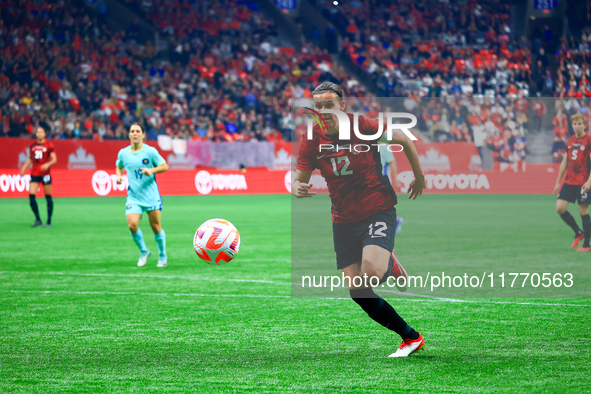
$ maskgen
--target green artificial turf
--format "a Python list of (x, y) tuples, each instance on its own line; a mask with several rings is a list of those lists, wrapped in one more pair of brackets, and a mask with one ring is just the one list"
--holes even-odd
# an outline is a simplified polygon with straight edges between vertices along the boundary
[[(140, 224), (152, 255), (146, 267), (136, 268), (138, 252), (126, 228), (124, 198), (55, 199), (54, 225), (50, 228), (30, 228), (33, 218), (26, 199), (0, 199), (0, 392), (138, 392), (296, 392), (515, 393), (577, 393), (590, 391), (591, 361), (591, 300), (583, 298), (468, 298), (461, 300), (414, 297), (390, 300), (402, 316), (426, 337), (426, 351), (405, 359), (387, 359), (399, 344), (399, 337), (370, 320), (350, 299), (291, 298), (290, 250), (291, 214), (324, 204), (323, 198), (295, 201), (288, 196), (209, 196), (205, 197), (165, 197), (162, 223), (167, 235), (169, 267), (156, 269), (157, 248), (146, 217)], [(500, 260), (521, 270), (562, 262), (564, 267), (580, 267), (591, 255), (571, 251), (572, 232), (555, 213), (553, 196), (478, 196), (426, 195), (415, 201), (401, 200), (397, 211), (405, 220), (402, 233), (396, 237), (396, 252), (409, 270), (489, 266)], [(218, 216), (232, 221), (242, 234), (241, 250), (235, 260), (224, 267), (210, 266), (199, 260), (192, 248), (193, 232), (203, 221)], [(301, 224), (295, 223), (294, 240), (298, 240)], [(326, 256), (327, 264), (334, 265), (334, 254)], [(46, 204), (39, 198), (43, 218)], [(586, 281), (586, 270), (578, 273)]]

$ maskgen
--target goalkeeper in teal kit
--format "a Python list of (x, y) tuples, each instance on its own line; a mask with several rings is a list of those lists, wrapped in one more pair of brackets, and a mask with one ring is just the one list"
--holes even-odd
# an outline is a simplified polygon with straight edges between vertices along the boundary
[(117, 180), (118, 185), (122, 182), (123, 168), (127, 171), (128, 185), (128, 192), (126, 206), (126, 214), (128, 226), (134, 241), (140, 250), (140, 256), (137, 264), (140, 268), (145, 265), (150, 254), (144, 241), (143, 234), (139, 226), (139, 222), (144, 212), (147, 212), (152, 230), (159, 249), (159, 254), (157, 267), (167, 267), (166, 242), (165, 233), (161, 226), (161, 219), (162, 201), (156, 180), (155, 174), (165, 172), (169, 166), (156, 149), (143, 143), (145, 133), (141, 125), (134, 124), (130, 126), (129, 135), (131, 145), (119, 151), (116, 164)]

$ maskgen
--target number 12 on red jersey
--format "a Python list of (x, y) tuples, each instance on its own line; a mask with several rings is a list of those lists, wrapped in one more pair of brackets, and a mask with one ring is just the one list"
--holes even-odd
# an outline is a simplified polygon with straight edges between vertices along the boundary
[[(353, 174), (353, 170), (348, 170), (349, 165), (351, 164), (349, 158), (346, 156), (340, 156), (335, 161), (335, 158), (331, 158), (331, 160), (333, 171), (336, 176), (343, 175), (349, 175)], [(339, 169), (338, 167), (344, 162), (345, 162), (341, 169), (339, 174)]]

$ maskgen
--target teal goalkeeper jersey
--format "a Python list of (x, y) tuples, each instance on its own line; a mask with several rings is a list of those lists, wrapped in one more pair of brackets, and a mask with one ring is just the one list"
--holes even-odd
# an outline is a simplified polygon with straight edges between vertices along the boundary
[(155, 175), (147, 176), (141, 173), (141, 167), (154, 168), (166, 162), (154, 147), (149, 146), (144, 143), (141, 149), (133, 153), (130, 146), (120, 150), (117, 157), (116, 166), (120, 168), (124, 168), (127, 172), (128, 182), (128, 187), (127, 204), (134, 204), (151, 207), (161, 205), (161, 199)]

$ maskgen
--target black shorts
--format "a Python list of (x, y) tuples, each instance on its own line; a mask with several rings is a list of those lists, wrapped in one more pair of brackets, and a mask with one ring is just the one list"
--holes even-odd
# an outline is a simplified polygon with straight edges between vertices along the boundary
[(52, 179), (50, 174), (46, 174), (48, 175), (40, 176), (31, 176), (31, 182), (34, 182), (41, 183), (44, 185), (51, 185), (52, 183)]
[(559, 193), (558, 199), (565, 200), (571, 203), (575, 203), (578, 199), (578, 204), (591, 204), (591, 192), (583, 194), (581, 192), (582, 185), (572, 185), (564, 183)]
[(388, 209), (378, 212), (361, 221), (352, 223), (333, 223), (333, 229), (334, 249), (336, 254), (337, 264), (337, 269), (342, 269), (350, 265), (361, 262), (363, 248), (367, 245), (378, 245), (391, 252), (394, 248), (396, 227), (397, 222), (396, 209), (393, 207)]

